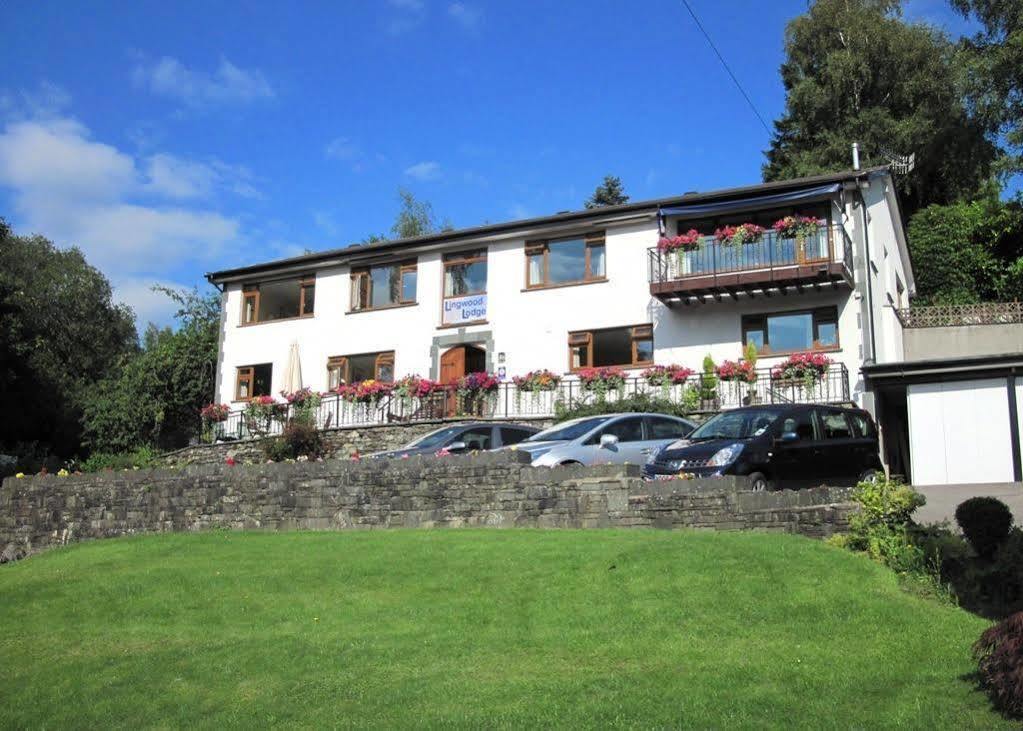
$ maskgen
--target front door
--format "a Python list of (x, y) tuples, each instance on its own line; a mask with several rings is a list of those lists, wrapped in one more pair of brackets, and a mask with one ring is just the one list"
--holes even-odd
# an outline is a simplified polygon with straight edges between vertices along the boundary
[[(440, 382), (445, 385), (454, 385), (468, 373), (485, 370), (485, 353), (482, 349), (469, 345), (462, 345), (451, 348), (442, 354), (440, 360)], [(446, 402), (445, 411), (445, 416), (451, 417), (460, 414), (457, 392), (453, 387), (449, 392)]]

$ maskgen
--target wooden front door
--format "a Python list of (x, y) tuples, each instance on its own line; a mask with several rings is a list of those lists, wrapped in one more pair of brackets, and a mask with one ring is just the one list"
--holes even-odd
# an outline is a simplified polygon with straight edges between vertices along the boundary
[[(440, 360), (440, 383), (451, 386), (468, 373), (485, 370), (486, 364), (485, 352), (481, 349), (470, 345), (462, 345), (451, 348), (442, 354)], [(457, 391), (451, 389), (446, 400), (445, 415), (449, 417), (457, 415), (459, 411)]]

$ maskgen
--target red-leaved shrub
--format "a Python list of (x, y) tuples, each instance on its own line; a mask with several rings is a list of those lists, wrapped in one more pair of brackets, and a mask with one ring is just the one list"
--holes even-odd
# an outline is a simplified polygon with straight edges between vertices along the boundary
[(974, 655), (977, 660), (981, 682), (988, 691), (997, 707), (1004, 712), (1016, 716), (1023, 716), (1023, 612), (1018, 612), (999, 623), (987, 629), (973, 646)]

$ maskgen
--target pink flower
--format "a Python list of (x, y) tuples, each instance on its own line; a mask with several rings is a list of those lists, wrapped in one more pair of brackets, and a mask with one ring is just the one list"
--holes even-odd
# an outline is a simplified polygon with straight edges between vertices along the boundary
[(225, 461), (228, 466), (235, 466), (236, 462), (235, 460), (232, 456), (228, 456)]

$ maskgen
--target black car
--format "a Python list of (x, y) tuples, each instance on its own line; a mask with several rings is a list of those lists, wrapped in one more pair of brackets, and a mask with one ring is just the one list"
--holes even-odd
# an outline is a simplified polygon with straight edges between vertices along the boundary
[(720, 413), (708, 420), (685, 439), (674, 442), (649, 458), (644, 468), (644, 476), (650, 479), (663, 479), (685, 473), (701, 476), (731, 475), (748, 477), (751, 489), (759, 490), (827, 485), (851, 485), (862, 479), (868, 479), (881, 471), (877, 430), (869, 414), (861, 409), (811, 405), (774, 405), (745, 407)]
[(452, 454), (477, 450), (484, 451), (516, 444), (541, 430), (535, 427), (516, 423), (471, 422), (445, 426), (420, 437), (406, 445), (395, 450), (374, 453), (364, 456), (372, 458), (399, 458), (418, 455), (432, 455), (443, 449)]

